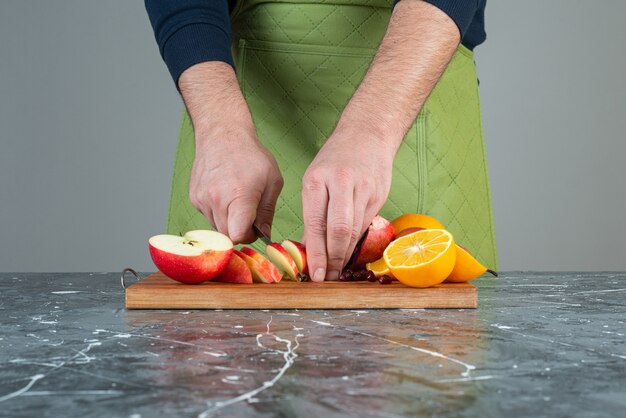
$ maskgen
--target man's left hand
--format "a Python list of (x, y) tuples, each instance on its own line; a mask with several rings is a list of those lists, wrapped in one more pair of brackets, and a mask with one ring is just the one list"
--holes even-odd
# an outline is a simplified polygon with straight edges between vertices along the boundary
[(390, 146), (380, 139), (358, 129), (342, 129), (338, 128), (327, 141), (308, 168), (303, 178), (302, 196), (304, 224), (304, 240), (306, 244), (309, 269), (312, 281), (337, 280), (343, 268), (348, 261), (359, 239), (385, 202), (390, 190), (395, 146)]

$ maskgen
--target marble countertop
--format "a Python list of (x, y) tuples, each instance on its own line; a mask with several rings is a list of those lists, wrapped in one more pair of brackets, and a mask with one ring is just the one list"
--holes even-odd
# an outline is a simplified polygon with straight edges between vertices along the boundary
[(623, 416), (626, 404), (626, 273), (530, 273), (510, 272), (497, 279), (479, 279), (479, 310), (187, 311), (126, 311), (118, 273), (68, 274), (0, 274), (0, 416), (21, 417), (108, 417), (311, 416), (398, 417), (403, 416), (506, 417), (573, 416), (586, 417)]

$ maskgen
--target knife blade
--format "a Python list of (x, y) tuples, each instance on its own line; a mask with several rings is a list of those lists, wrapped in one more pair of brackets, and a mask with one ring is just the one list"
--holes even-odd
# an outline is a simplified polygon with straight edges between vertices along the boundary
[(367, 228), (357, 243), (355, 247), (351, 256), (345, 266), (344, 269), (352, 269), (355, 267), (354, 264), (355, 263), (362, 246), (364, 242), (367, 237), (369, 230), (369, 228)]
[(267, 245), (268, 245), (272, 242), (269, 236), (266, 235), (257, 225), (253, 223), (252, 227), (256, 235)]

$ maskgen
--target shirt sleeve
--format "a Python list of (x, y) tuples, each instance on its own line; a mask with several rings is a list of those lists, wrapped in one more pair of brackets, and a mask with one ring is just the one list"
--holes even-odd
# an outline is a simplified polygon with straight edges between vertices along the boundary
[[(484, 0), (423, 0), (437, 7), (449, 16), (455, 23), (459, 29), (461, 35), (461, 39), (463, 40), (471, 25), (477, 12), (482, 8), (481, 3), (484, 3)], [(394, 0), (394, 5), (398, 3), (400, 0)]]
[(178, 84), (179, 77), (186, 69), (198, 63), (208, 61), (221, 61), (229, 64), (234, 67), (231, 51), (232, 35), (230, 25), (228, 0), (145, 0), (145, 6), (153, 29), (160, 53), (175, 83)]

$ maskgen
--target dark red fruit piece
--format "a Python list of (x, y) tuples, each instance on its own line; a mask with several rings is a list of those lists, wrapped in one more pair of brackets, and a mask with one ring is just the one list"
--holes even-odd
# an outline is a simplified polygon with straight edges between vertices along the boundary
[(298, 281), (301, 282), (306, 282), (311, 281), (310, 277), (307, 273), (299, 272), (297, 276)]
[(367, 272), (366, 279), (369, 282), (373, 282), (377, 281), (377, 279), (373, 271), (368, 270)]
[(380, 284), (391, 284), (393, 280), (390, 276), (386, 275), (382, 275), (378, 280)]

